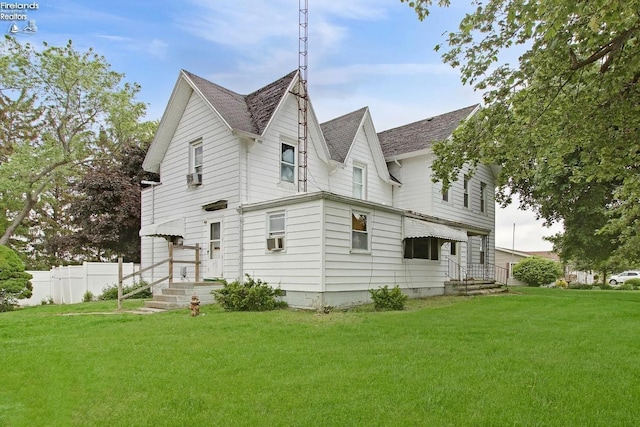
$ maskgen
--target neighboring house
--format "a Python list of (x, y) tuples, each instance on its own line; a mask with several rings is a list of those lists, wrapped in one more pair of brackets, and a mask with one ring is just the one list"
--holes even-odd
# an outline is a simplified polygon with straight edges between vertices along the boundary
[[(494, 171), (480, 164), (473, 175), (465, 168), (447, 193), (431, 181), (432, 143), (449, 137), (459, 124), (477, 111), (476, 105), (377, 134), (368, 107), (319, 124), (310, 101), (308, 105), (306, 192), (298, 190), (302, 155), (298, 137), (298, 72), (294, 72), (248, 95), (240, 95), (185, 71), (181, 71), (156, 135), (143, 163), (145, 170), (160, 173), (161, 184), (142, 191), (142, 262), (144, 268), (167, 257), (167, 239), (177, 244), (202, 245), (203, 275), (206, 279), (221, 278), (235, 280), (248, 274), (286, 290), (285, 300), (292, 306), (312, 307), (349, 305), (369, 301), (368, 289), (397, 285), (411, 297), (441, 295), (456, 266), (478, 265), (487, 273), (494, 265)], [(192, 266), (186, 275), (193, 278)], [(156, 279), (164, 274), (156, 270)]]
[(495, 264), (501, 267), (507, 269), (507, 284), (511, 286), (526, 286), (525, 283), (520, 281), (513, 276), (513, 266), (522, 260), (532, 256), (525, 252), (499, 247), (495, 247)]
[[(550, 259), (561, 264), (561, 261), (557, 253), (550, 251), (516, 251), (511, 249), (495, 247), (495, 261), (497, 266), (507, 269), (508, 279), (508, 285), (520, 286), (526, 284), (514, 278), (512, 272), (513, 266), (523, 259), (534, 256)], [(579, 271), (574, 269), (569, 265), (563, 266), (564, 278), (569, 282), (573, 282), (591, 284), (594, 282), (594, 277), (592, 272)]]

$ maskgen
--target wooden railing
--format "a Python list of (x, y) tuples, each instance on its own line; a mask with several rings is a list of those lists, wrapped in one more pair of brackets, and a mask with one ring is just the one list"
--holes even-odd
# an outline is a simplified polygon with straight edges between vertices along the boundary
[[(173, 283), (173, 267), (175, 263), (188, 264), (195, 264), (195, 281), (200, 282), (200, 246), (196, 242), (195, 246), (180, 246), (181, 249), (195, 250), (195, 257), (194, 261), (182, 260), (174, 260), (174, 246), (172, 242), (168, 242), (168, 258), (149, 266), (134, 272), (123, 277), (123, 260), (120, 256), (118, 259), (118, 310), (122, 310), (122, 301), (138, 293), (151, 288), (162, 282), (167, 281), (170, 287)], [(142, 277), (142, 273), (163, 265), (163, 264), (168, 263), (168, 275), (136, 289), (128, 293), (123, 295), (123, 282), (128, 279), (138, 276)]]

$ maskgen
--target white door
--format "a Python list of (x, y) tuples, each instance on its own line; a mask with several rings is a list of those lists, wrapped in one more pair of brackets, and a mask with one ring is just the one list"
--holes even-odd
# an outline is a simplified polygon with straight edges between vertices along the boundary
[(206, 278), (223, 278), (223, 255), (222, 246), (223, 242), (222, 237), (222, 221), (218, 220), (208, 221), (207, 233), (208, 237), (207, 252), (205, 260), (205, 269), (204, 274)]

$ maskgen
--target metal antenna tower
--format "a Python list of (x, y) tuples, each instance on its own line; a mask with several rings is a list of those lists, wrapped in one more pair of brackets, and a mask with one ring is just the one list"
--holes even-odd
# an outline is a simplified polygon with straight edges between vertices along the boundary
[(307, 186), (308, 138), (307, 117), (308, 109), (307, 75), (308, 63), (308, 0), (299, 0), (299, 54), (298, 61), (299, 75), (297, 95), (298, 101), (298, 161), (299, 165), (298, 170), (298, 192), (307, 192)]

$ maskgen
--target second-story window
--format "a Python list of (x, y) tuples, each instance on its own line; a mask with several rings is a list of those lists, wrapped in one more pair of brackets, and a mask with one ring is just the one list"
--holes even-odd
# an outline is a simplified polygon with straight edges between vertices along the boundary
[(295, 146), (282, 142), (281, 145), (280, 172), (280, 180), (286, 182), (295, 183), (295, 164), (296, 150)]
[(366, 189), (366, 168), (363, 166), (353, 165), (353, 197), (359, 199), (365, 199)]
[(463, 186), (463, 206), (466, 208), (470, 207), (469, 206), (469, 177), (465, 175), (464, 177)]
[(191, 144), (191, 172), (200, 175), (202, 174), (203, 166), (203, 145), (201, 141)]
[(449, 200), (449, 191), (447, 188), (446, 191), (443, 187), (442, 192), (442, 200), (446, 202), (450, 201)]
[(481, 182), (480, 185), (480, 212), (485, 213), (486, 211), (486, 184)]

